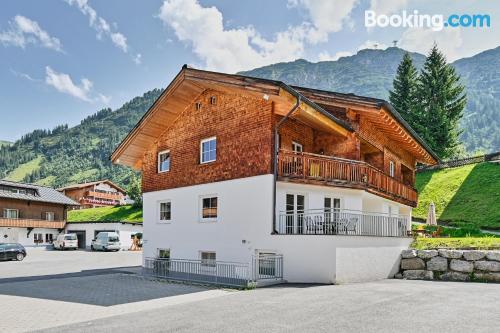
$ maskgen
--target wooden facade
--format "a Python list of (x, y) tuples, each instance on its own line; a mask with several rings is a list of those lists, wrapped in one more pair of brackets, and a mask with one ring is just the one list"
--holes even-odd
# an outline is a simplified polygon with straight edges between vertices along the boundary
[[(184, 68), (112, 155), (113, 162), (143, 170), (143, 191), (147, 192), (265, 174), (273, 173), (274, 146), (275, 142), (274, 129), (279, 125), (278, 175), (280, 180), (362, 189), (380, 196), (412, 206), (416, 206), (417, 194), (414, 188), (416, 163), (435, 164), (438, 158), (386, 102), (376, 99), (289, 86), (279, 82)], [(216, 162), (206, 164), (200, 163), (200, 140), (215, 136), (217, 141)], [(158, 172), (158, 152), (169, 151), (170, 165), (168, 172)]]
[(90, 208), (120, 205), (124, 203), (126, 192), (120, 187), (108, 180), (104, 180), (102, 181), (98, 181), (72, 185), (59, 189), (62, 193), (80, 204), (79, 208)]

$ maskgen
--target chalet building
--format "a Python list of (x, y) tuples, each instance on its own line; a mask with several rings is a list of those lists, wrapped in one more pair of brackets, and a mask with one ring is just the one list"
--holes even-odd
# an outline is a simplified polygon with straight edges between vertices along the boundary
[[(414, 187), (416, 163), (434, 165), (439, 159), (426, 144), (385, 100), (286, 85), (282, 82), (192, 69), (185, 66), (140, 121), (113, 153), (111, 161), (142, 171), (144, 208), (144, 257), (199, 260), (202, 266), (214, 267), (219, 262), (256, 263), (260, 272), (280, 261), (283, 279), (290, 282), (340, 283), (386, 278), (395, 272), (401, 249), (408, 247), (412, 208), (417, 205), (418, 195)], [(266, 263), (258, 258), (275, 258)]]
[(71, 185), (58, 189), (62, 193), (80, 204), (79, 208), (91, 208), (109, 206), (121, 205), (125, 204), (126, 191), (109, 180), (98, 181)]
[(68, 207), (79, 206), (77, 203), (54, 189), (47, 187), (1, 180), (0, 181), (0, 242), (9, 242), (20, 243), (26, 246), (37, 246), (50, 245), (59, 233), (64, 230), (66, 224)]

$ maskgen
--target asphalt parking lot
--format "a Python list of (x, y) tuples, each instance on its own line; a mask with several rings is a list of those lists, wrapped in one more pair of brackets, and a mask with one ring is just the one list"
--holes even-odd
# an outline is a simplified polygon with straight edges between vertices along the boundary
[(235, 291), (146, 279), (138, 275), (142, 253), (126, 252), (111, 253), (75, 251), (70, 252), (40, 251), (31, 254), (22, 262), (0, 262), (0, 332), (23, 332), (27, 331), (60, 332), (235, 332), (376, 332), (497, 332), (500, 325), (500, 284), (389, 280), (366, 283), (339, 285), (284, 285), (244, 291)]
[[(0, 299), (1, 309), (0, 332), (28, 331), (120, 314), (177, 302), (183, 297), (188, 300), (201, 293), (201, 298), (206, 297), (203, 292), (214, 292), (205, 287), (147, 279), (140, 275), (140, 268), (142, 253), (125, 251), (115, 252), (65, 251), (47, 251), (40, 249), (28, 249), (28, 255), (23, 261), (0, 262)], [(19, 321), (19, 311), (25, 317), (31, 320)]]

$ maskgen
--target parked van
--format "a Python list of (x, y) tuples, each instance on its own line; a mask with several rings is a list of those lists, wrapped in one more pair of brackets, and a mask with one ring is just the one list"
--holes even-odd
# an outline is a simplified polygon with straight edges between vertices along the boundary
[(97, 234), (96, 238), (92, 240), (91, 245), (91, 250), (114, 251), (119, 251), (121, 246), (119, 237), (118, 233), (114, 232), (101, 232)]
[(77, 235), (73, 233), (69, 234), (59, 234), (56, 239), (56, 240), (53, 241), (53, 245), (55, 249), (63, 250), (68, 249), (75, 249), (75, 251), (78, 247), (78, 242)]

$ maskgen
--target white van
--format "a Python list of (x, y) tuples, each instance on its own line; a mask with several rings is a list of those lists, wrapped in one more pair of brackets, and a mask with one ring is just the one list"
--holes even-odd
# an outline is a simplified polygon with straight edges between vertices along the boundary
[(77, 235), (75, 234), (59, 234), (56, 239), (56, 240), (53, 241), (53, 245), (55, 249), (63, 250), (68, 249), (75, 249), (75, 251), (78, 247), (78, 242)]
[(114, 232), (101, 232), (97, 234), (96, 238), (92, 240), (91, 245), (91, 250), (114, 251), (119, 251), (121, 246), (119, 237), (118, 233)]

